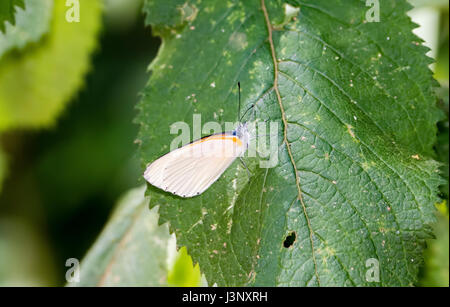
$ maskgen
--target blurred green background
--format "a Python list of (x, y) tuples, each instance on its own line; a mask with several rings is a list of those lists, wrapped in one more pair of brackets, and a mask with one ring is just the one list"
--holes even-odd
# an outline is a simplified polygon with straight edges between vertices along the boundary
[[(148, 80), (147, 68), (159, 49), (160, 39), (151, 36), (151, 28), (145, 28), (140, 8), (142, 0), (104, 0), (101, 30), (98, 39), (97, 47), (91, 57), (90, 69), (83, 79), (81, 87), (73, 96), (56, 121), (50, 128), (38, 129), (9, 129), (1, 132), (0, 163), (0, 285), (43, 285), (56, 286), (65, 284), (66, 258), (82, 259), (103, 228), (120, 196), (129, 189), (143, 184), (134, 142), (138, 127), (133, 122), (138, 94)], [(438, 92), (440, 105), (447, 115), (447, 119), (439, 123), (439, 142), (436, 146), (437, 159), (447, 164), (443, 170), (448, 179), (448, 117), (449, 14), (447, 1), (412, 1), (416, 7), (411, 13), (413, 20), (422, 25), (417, 34), (424, 39), (431, 49), (430, 54), (437, 61), (432, 67), (441, 86)], [(437, 222), (435, 228), (436, 240), (430, 240), (425, 254), (426, 262), (422, 270), (419, 285), (428, 286), (448, 286), (449, 247), (448, 186), (442, 187), (443, 204), (438, 205)], [(182, 250), (178, 261), (168, 276), (169, 285), (197, 285), (199, 280), (186, 278), (191, 272), (185, 272), (192, 264), (186, 254), (186, 250)], [(8, 52), (30, 52), (25, 49)], [(6, 58), (0, 58), (0, 67)], [(189, 280), (182, 284), (176, 280)]]

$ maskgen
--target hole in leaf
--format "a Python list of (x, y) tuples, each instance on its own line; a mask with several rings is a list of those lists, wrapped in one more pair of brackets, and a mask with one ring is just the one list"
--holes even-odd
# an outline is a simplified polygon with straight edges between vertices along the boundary
[(286, 248), (288, 248), (293, 245), (296, 239), (296, 235), (295, 231), (291, 231), (286, 237), (283, 243), (283, 246)]

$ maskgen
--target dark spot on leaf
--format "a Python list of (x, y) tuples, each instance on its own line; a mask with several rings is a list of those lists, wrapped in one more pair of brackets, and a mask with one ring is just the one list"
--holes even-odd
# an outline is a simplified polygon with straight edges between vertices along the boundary
[(283, 245), (285, 248), (289, 248), (290, 247), (295, 243), (296, 239), (296, 235), (295, 231), (291, 231), (286, 237), (283, 243)]

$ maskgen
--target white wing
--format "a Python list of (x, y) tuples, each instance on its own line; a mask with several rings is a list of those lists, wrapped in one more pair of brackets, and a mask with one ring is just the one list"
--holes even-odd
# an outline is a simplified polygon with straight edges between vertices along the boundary
[(207, 137), (172, 151), (158, 159), (148, 166), (144, 174), (144, 178), (151, 184), (166, 191), (182, 197), (192, 197), (202, 193), (211, 186), (232, 163), (236, 158), (244, 153), (247, 148), (247, 144), (243, 144), (239, 138), (230, 134), (220, 134)]

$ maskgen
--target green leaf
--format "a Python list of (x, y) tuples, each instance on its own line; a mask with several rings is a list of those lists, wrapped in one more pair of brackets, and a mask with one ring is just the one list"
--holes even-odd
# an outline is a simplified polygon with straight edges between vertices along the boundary
[(15, 21), (16, 7), (21, 7), (19, 8), (25, 9), (25, 5), (24, 0), (2, 0), (0, 3), (0, 32), (5, 31), (5, 27), (6, 21), (10, 22), (11, 24), (15, 24)]
[(437, 221), (433, 228), (434, 232), (436, 235), (436, 239), (431, 239), (426, 242), (428, 246), (425, 252), (425, 258), (424, 273), (419, 283), (421, 286), (444, 287), (449, 287), (449, 222), (447, 205), (445, 202), (439, 205), (447, 211), (444, 213), (438, 210)]
[(158, 216), (156, 208), (149, 210), (148, 205), (148, 198), (144, 197), (145, 186), (128, 191), (120, 200), (114, 212), (108, 223), (93, 246), (89, 251), (81, 264), (80, 281), (76, 286), (165, 286), (169, 285), (180, 286), (200, 286), (200, 273), (198, 267), (194, 268), (190, 257), (183, 250), (178, 254), (175, 247), (175, 238), (169, 234), (167, 225), (158, 226)]
[(0, 131), (7, 129), (22, 127), (42, 127), (54, 124), (57, 116), (62, 111), (64, 106), (82, 85), (83, 78), (89, 68), (90, 57), (97, 43), (97, 36), (101, 23), (101, 5), (99, 0), (80, 0), (80, 23), (66, 21), (66, 13), (69, 8), (65, 6), (65, 0), (55, 0), (52, 20), (48, 37), (35, 46), (31, 46), (18, 54), (11, 53), (3, 57), (0, 62)]
[(410, 3), (415, 7), (425, 7), (423, 6), (432, 7), (437, 7), (448, 8), (448, 1), (444, 0), (409, 0)]
[[(442, 115), (437, 109), (433, 88), (436, 84), (428, 67), (431, 60), (425, 56), (426, 49), (412, 33), (414, 25), (405, 13), (411, 8), (406, 1), (380, 1), (380, 22), (367, 22), (365, 1), (240, 1), (186, 1), (180, 6), (180, 1), (148, 1), (144, 7), (149, 25), (154, 25), (163, 42), (157, 58), (151, 64), (151, 76), (139, 106), (140, 133), (138, 139), (143, 167), (168, 151), (170, 141), (169, 126), (176, 121), (192, 122), (193, 113), (201, 113), (203, 123), (210, 121), (235, 121), (237, 106), (237, 81), (241, 81), (243, 110), (255, 103), (256, 120), (276, 121), (282, 129), (276, 168), (259, 168), (257, 158), (245, 158), (252, 174), (248, 181), (246, 171), (237, 161), (202, 195), (189, 199), (177, 198), (149, 185), (150, 207), (159, 205), (160, 223), (169, 222), (171, 231), (176, 233), (178, 246), (185, 246), (210, 284), (272, 286), (405, 286), (414, 284), (420, 266), (425, 239), (430, 237), (438, 188), (442, 180), (437, 172), (439, 164), (432, 159), (436, 132), (436, 123)], [(379, 283), (365, 277), (375, 260), (379, 262)], [(181, 18), (180, 7), (188, 7), (197, 14), (188, 20)]]
[(187, 253), (186, 247), (182, 247), (179, 251), (176, 259), (171, 270), (169, 270), (168, 275), (167, 281), (169, 286), (184, 287), (197, 287), (202, 285), (201, 280), (201, 276), (198, 264), (194, 266), (191, 257)]
[(157, 226), (158, 215), (155, 209), (148, 210), (148, 199), (144, 198), (145, 187), (130, 190), (119, 202), (117, 207), (105, 228), (93, 246), (89, 251), (81, 264), (80, 283), (74, 285), (87, 286), (159, 286), (167, 284), (167, 277), (168, 265), (167, 260), (170, 249), (171, 236), (168, 231), (167, 225)]
[(46, 239), (45, 235), (42, 231), (42, 227), (38, 227), (21, 218), (11, 215), (3, 215), (0, 219), (0, 287), (5, 287), (18, 286), (22, 287), (55, 285), (56, 281), (56, 276), (54, 269), (55, 260), (53, 257), (49, 243)]
[(443, 163), (441, 168), (442, 170), (443, 176), (446, 180), (444, 185), (440, 187), (444, 198), (448, 201), (449, 197), (449, 89), (448, 85), (443, 84), (440, 88), (437, 89), (437, 95), (439, 99), (439, 106), (443, 111), (445, 115), (444, 119), (438, 123), (438, 129), (436, 149), (437, 156), (437, 160)]
[(21, 49), (23, 48), (29, 43), (37, 42), (43, 35), (49, 31), (53, 5), (53, 0), (44, 0), (40, 1), (26, 0), (26, 9), (18, 11), (16, 17), (17, 21), (15, 27), (7, 24), (5, 33), (0, 32), (0, 60), (6, 52), (16, 48)]

